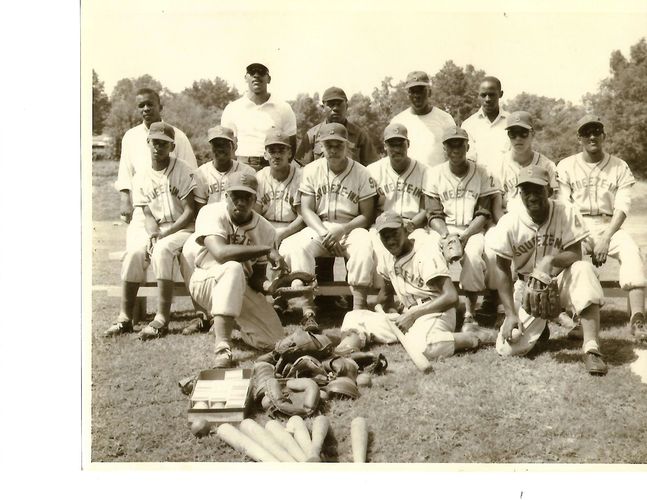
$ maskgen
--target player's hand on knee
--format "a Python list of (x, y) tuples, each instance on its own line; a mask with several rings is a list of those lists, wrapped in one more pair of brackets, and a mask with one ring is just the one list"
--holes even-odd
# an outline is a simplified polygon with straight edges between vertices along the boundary
[(132, 220), (133, 208), (132, 204), (131, 204), (130, 200), (122, 199), (120, 205), (120, 217), (122, 221), (128, 223)]
[(592, 257), (592, 263), (597, 267), (601, 266), (606, 262), (608, 254), (610, 242), (610, 238), (602, 237), (595, 245), (593, 250)]
[(271, 264), (272, 269), (275, 270), (281, 271), (282, 274), (286, 274), (291, 271), (289, 266), (280, 254), (277, 252), (272, 251), (268, 256), (268, 258)]

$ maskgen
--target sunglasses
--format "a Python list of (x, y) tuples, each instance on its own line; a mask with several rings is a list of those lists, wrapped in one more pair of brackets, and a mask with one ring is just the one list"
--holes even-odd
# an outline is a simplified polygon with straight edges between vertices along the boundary
[(497, 95), (496, 93), (492, 92), (488, 93), (481, 93), (478, 95), (482, 98), (491, 97), (496, 97)]
[(530, 130), (526, 129), (509, 129), (507, 132), (508, 137), (512, 139), (517, 138), (515, 137), (525, 138), (523, 139), (528, 138), (529, 134), (530, 134)]
[(599, 128), (583, 129), (578, 135), (581, 137), (589, 137), (592, 135), (597, 137), (598, 136), (602, 135), (605, 131), (603, 129), (598, 127)]

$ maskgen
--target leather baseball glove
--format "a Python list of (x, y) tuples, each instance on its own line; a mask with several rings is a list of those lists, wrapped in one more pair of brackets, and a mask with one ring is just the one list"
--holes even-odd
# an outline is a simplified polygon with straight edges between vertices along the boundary
[(448, 263), (452, 263), (461, 259), (463, 255), (463, 248), (459, 236), (456, 234), (448, 234), (442, 239), (441, 243), (442, 251), (445, 258)]
[(556, 279), (544, 272), (535, 269), (530, 275), (526, 283), (522, 305), (523, 309), (532, 316), (548, 320), (556, 318), (561, 311), (559, 291)]
[[(299, 295), (303, 294), (305, 292), (312, 291), (315, 285), (315, 276), (312, 274), (304, 272), (291, 272), (282, 275), (272, 281), (269, 286), (266, 293), (275, 297), (280, 295), (284, 296)], [(304, 284), (303, 286), (297, 287), (290, 286), (295, 279), (301, 280)]]

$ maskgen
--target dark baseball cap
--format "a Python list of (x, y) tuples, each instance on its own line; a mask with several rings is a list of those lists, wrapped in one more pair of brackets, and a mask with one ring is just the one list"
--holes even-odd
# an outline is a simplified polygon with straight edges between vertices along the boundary
[(324, 91), (322, 98), (322, 102), (326, 102), (332, 100), (343, 100), (347, 101), (348, 100), (344, 90), (338, 87), (330, 87)]
[(430, 81), (429, 77), (426, 72), (420, 71), (412, 71), (407, 75), (405, 87), (407, 89), (416, 86), (430, 86)]
[(384, 141), (394, 138), (408, 139), (408, 132), (405, 126), (401, 124), (397, 123), (394, 123), (387, 125), (383, 133)]
[(320, 141), (335, 140), (348, 141), (348, 137), (347, 130), (342, 124), (336, 123), (329, 123), (322, 125), (317, 136)]
[(443, 143), (452, 139), (456, 139), (469, 140), (468, 133), (463, 129), (457, 126), (447, 128), (444, 132), (442, 140)]
[(163, 140), (169, 142), (174, 142), (175, 133), (172, 126), (164, 122), (155, 122), (150, 125), (148, 135), (148, 139), (156, 139)]
[(229, 128), (221, 126), (216, 126), (208, 129), (208, 141), (210, 142), (215, 139), (219, 138), (228, 140), (234, 143), (236, 142), (235, 135), (233, 130)]
[(256, 69), (260, 70), (265, 73), (269, 74), (269, 70), (268, 67), (263, 64), (258, 62), (255, 62), (250, 64), (246, 67), (246, 71), (249, 75), (250, 74)]
[(583, 117), (577, 122), (577, 128), (578, 134), (586, 125), (593, 124), (597, 124), (604, 128), (604, 124), (601, 119), (601, 118), (596, 115), (592, 114), (588, 114)]
[(508, 116), (506, 123), (506, 129), (514, 127), (519, 127), (524, 128), (529, 130), (533, 128), (533, 124), (531, 115), (525, 111), (515, 111)]
[(264, 146), (266, 147), (270, 145), (277, 144), (284, 145), (290, 147), (291, 145), (287, 136), (283, 134), (278, 131), (271, 131), (265, 138)]
[(375, 222), (375, 229), (379, 232), (385, 229), (392, 228), (398, 228), (403, 226), (404, 222), (401, 216), (395, 212), (391, 211), (387, 211), (378, 216)]
[(549, 186), (549, 174), (548, 170), (544, 167), (539, 165), (530, 165), (532, 166), (525, 167), (521, 169), (518, 177), (517, 186), (526, 183), (530, 183), (542, 186)]
[(257, 189), (258, 185), (256, 177), (252, 174), (236, 171), (229, 176), (228, 184), (226, 190), (227, 192), (234, 191), (243, 191), (248, 192), (253, 194), (257, 194)]

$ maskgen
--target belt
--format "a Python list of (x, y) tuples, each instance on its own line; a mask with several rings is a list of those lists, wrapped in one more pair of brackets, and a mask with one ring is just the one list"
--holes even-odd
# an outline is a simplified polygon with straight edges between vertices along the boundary
[(605, 214), (594, 214), (596, 215), (590, 214), (582, 214), (583, 217), (595, 218), (598, 217), (607, 218), (611, 218), (612, 216), (613, 215)]
[(269, 163), (264, 156), (237, 156), (237, 160), (247, 164), (253, 167), (264, 166), (269, 166)]

